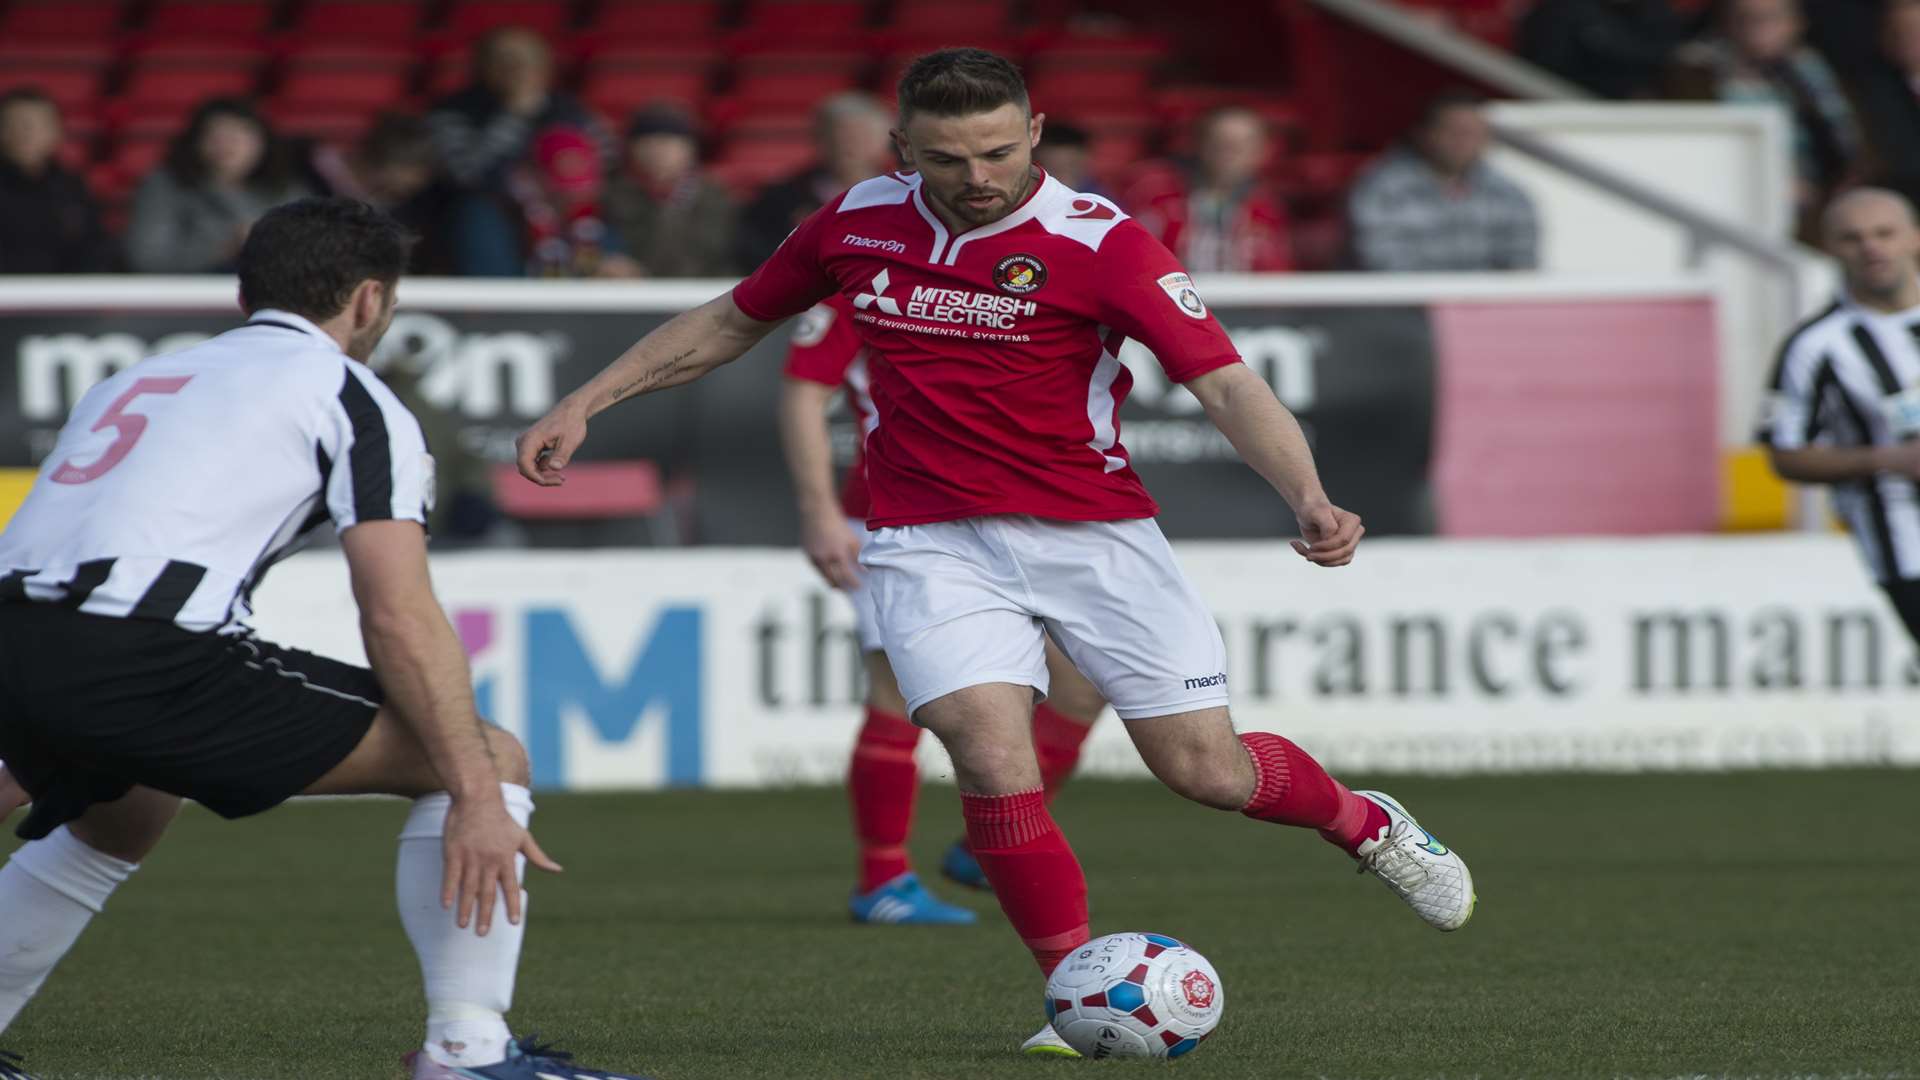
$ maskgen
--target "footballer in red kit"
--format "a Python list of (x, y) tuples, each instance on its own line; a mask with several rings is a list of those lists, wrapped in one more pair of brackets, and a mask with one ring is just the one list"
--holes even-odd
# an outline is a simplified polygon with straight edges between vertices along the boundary
[[(535, 483), (558, 484), (593, 415), (627, 397), (683, 383), (741, 355), (776, 325), (834, 294), (844, 297), (870, 354), (874, 425), (865, 442), (872, 509), (860, 563), (908, 718), (938, 736), (953, 762), (969, 842), (1008, 920), (1045, 974), (1090, 939), (1085, 875), (1047, 807), (1031, 729), (1032, 708), (1050, 689), (1044, 645), (1051, 638), (1112, 705), (1149, 770), (1175, 792), (1207, 806), (1322, 832), (1437, 930), (1457, 930), (1469, 920), (1476, 900), (1466, 863), (1383, 793), (1348, 790), (1297, 744), (1271, 732), (1236, 733), (1230, 717), (1225, 650), (1216, 621), (1177, 563), (1119, 438), (1118, 411), (1132, 380), (1116, 357), (1122, 339), (1139, 339), (1297, 516), (1296, 553), (1322, 568), (1349, 564), (1364, 531), (1358, 518), (1329, 501), (1298, 423), (1239, 355), (1174, 257), (1110, 201), (1067, 189), (1031, 164), (1044, 127), (1013, 64), (981, 49), (946, 49), (916, 59), (900, 78), (896, 145), (908, 170), (859, 183), (800, 225), (773, 256), (735, 290), (656, 329), (520, 436), (518, 466)], [(1031, 1053), (1072, 1053), (1048, 1024), (1023, 1046)]]
[[(848, 905), (853, 919), (866, 924), (967, 924), (976, 920), (972, 910), (945, 903), (928, 891), (913, 871), (905, 846), (917, 801), (918, 773), (914, 755), (923, 730), (906, 719), (906, 706), (885, 655), (874, 600), (857, 565), (870, 508), (864, 469), (864, 441), (874, 428), (875, 414), (869, 386), (872, 352), (859, 333), (851, 302), (837, 294), (796, 318), (789, 345), (780, 408), (781, 434), (797, 497), (803, 550), (825, 581), (846, 594), (854, 610), (856, 635), (868, 677), (865, 715), (851, 756), (847, 784), (859, 857), (859, 878)], [(1033, 732), (1044, 790), (1052, 798), (1075, 769), (1089, 728), (1107, 706), (1097, 691), (1050, 641), (1046, 647), (1051, 696), (1034, 707)], [(835, 394), (842, 394), (856, 425), (855, 453), (838, 494), (834, 489), (828, 411)], [(947, 847), (940, 870), (951, 881), (973, 888), (991, 887), (963, 837)]]

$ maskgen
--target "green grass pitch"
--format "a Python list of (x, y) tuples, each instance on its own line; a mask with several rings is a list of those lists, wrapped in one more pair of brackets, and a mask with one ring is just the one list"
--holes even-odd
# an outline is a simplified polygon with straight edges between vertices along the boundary
[[(857, 928), (844, 915), (851, 860), (842, 794), (834, 790), (543, 796), (535, 830), (568, 873), (535, 881), (514, 1022), (569, 1046), (582, 1062), (680, 1080), (715, 1078), (1062, 1078), (1090, 1068), (1104, 1076), (1169, 1068), (1188, 1080), (1208, 1078), (1781, 1077), (1920, 1077), (1920, 773), (1866, 772), (1399, 780), (1382, 784), (1471, 861), (1482, 902), (1473, 922), (1459, 934), (1438, 935), (1314, 837), (1192, 807), (1148, 783), (1089, 781), (1067, 789), (1056, 808), (1089, 874), (1095, 932), (1154, 929), (1187, 938), (1217, 963), (1229, 997), (1222, 1028), (1197, 1054), (1171, 1065), (1022, 1059), (1014, 1048), (1041, 1023), (1039, 978), (986, 896), (965, 899), (989, 916), (975, 929)], [(49, 1080), (392, 1078), (419, 1035), (418, 971), (391, 909), (391, 866), (401, 803), (301, 803), (237, 824), (191, 809), (1, 1041)], [(958, 826), (951, 789), (926, 788), (913, 850), (927, 870)]]

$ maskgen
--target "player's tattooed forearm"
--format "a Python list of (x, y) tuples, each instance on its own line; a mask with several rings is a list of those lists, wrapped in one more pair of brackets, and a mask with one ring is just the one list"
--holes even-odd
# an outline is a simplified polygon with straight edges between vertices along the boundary
[(662, 365), (646, 372), (634, 380), (614, 391), (607, 404), (614, 404), (633, 396), (659, 387), (687, 369), (684, 361), (693, 356), (695, 349), (689, 348)]

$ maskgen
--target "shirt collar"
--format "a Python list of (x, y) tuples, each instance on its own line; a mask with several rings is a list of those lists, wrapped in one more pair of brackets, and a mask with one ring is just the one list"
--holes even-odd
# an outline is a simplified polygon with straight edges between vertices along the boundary
[(335, 350), (340, 350), (339, 344), (306, 317), (279, 309), (259, 309), (248, 318), (248, 325), (262, 324), (289, 329), (317, 339)]

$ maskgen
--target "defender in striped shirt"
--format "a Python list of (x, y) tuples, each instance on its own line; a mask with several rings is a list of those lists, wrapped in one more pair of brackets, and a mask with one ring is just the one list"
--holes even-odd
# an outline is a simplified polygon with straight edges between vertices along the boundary
[[(0, 1030), (6, 1029), (109, 896), (156, 844), (185, 797), (230, 818), (262, 812), (297, 794), (400, 794), (416, 799), (401, 831), (396, 873), (401, 920), (421, 963), (429, 1003), (425, 1042), (410, 1059), (414, 1080), (528, 1080), (548, 1074), (623, 1080), (514, 1042), (505, 1023), (522, 941), (520, 859), (557, 871), (526, 830), (532, 809), (526, 753), (515, 738), (478, 717), (464, 654), (433, 593), (424, 552), (434, 470), (418, 423), (364, 364), (390, 323), (410, 242), (394, 221), (352, 199), (314, 199), (276, 208), (253, 227), (238, 261), (246, 325), (178, 353), (149, 358), (101, 384), (76, 406), (22, 509), (0, 538), (0, 815), (31, 799), (18, 848), (0, 871)], [(261, 642), (245, 626), (249, 595), (270, 566), (328, 521), (340, 532), (372, 670)]]
[(1911, 633), (1920, 641), (1920, 443), (1920, 231), (1913, 206), (1902, 196), (1883, 189), (1860, 189), (1838, 199), (1827, 212), (1824, 227), (1826, 244), (1843, 268), (1844, 292), (1831, 306), (1795, 330), (1782, 345), (1758, 439), (1768, 447), (1774, 468), (1786, 480), (1831, 486), (1835, 508), (1847, 524), (1872, 575), (1889, 596)]

